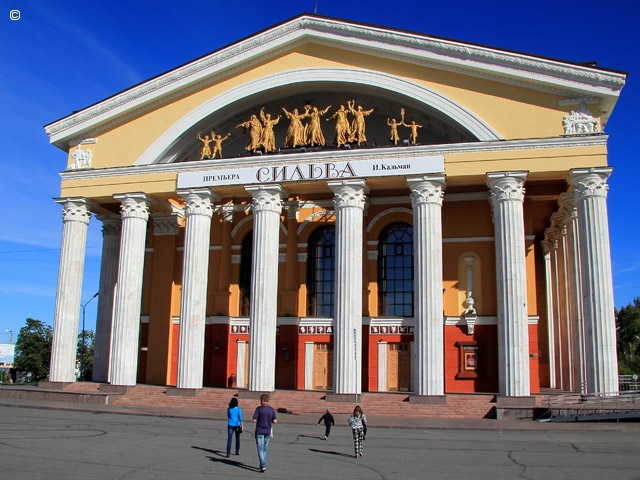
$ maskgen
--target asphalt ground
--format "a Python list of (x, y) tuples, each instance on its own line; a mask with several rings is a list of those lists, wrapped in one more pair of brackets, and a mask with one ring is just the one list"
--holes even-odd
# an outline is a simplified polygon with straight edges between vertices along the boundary
[[(282, 479), (325, 479), (329, 478), (368, 479), (546, 479), (640, 479), (640, 423), (603, 423), (539, 424), (535, 422), (487, 420), (486, 427), (465, 426), (465, 422), (429, 426), (415, 423), (410, 427), (383, 425), (382, 419), (370, 418), (363, 458), (354, 459), (351, 433), (345, 419), (338, 418), (328, 441), (323, 441), (324, 428), (316, 425), (317, 420), (281, 414), (269, 447), (267, 471), (260, 474), (252, 425), (246, 421), (240, 455), (226, 459), (226, 421), (210, 411), (207, 417), (185, 412), (180, 416), (148, 411), (142, 412), (111, 410), (96, 408), (86, 410), (64, 409), (50, 405), (0, 406), (0, 479), (162, 479), (240, 479), (260, 477)], [(244, 411), (245, 419), (253, 413)]]

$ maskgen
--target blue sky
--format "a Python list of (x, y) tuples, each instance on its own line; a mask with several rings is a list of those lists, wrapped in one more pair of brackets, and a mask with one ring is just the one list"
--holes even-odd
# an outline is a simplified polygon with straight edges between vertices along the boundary
[[(314, 11), (316, 0), (284, 1), (208, 1), (102, 2), (1, 0), (0, 23), (0, 190), (5, 194), (0, 222), (0, 344), (9, 342), (9, 329), (15, 337), (29, 316), (53, 326), (58, 264), (62, 228), (61, 209), (52, 199), (59, 195), (59, 172), (65, 168), (66, 154), (49, 144), (43, 126), (163, 72), (302, 13)], [(597, 61), (599, 66), (631, 73), (608, 125), (610, 162), (615, 168), (609, 183), (609, 214), (616, 307), (625, 306), (640, 294), (640, 223), (630, 216), (640, 201), (637, 138), (640, 127), (640, 88), (636, 77), (640, 63), (640, 12), (630, 0), (513, 2), (509, 1), (403, 2), (348, 0), (317, 0), (317, 14), (412, 31), (575, 62)], [(101, 243), (100, 222), (92, 220), (89, 231), (82, 300), (86, 304), (98, 289)], [(95, 299), (86, 306), (86, 328), (94, 329), (97, 303)], [(10, 19), (12, 9), (20, 12), (19, 20)]]

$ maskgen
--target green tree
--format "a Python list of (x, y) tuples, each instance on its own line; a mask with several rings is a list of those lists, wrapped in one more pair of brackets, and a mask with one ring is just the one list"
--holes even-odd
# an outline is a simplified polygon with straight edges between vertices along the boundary
[(14, 365), (18, 375), (18, 382), (35, 382), (47, 379), (49, 372), (53, 329), (39, 320), (27, 318), (25, 326), (21, 328), (18, 334), (15, 348)]
[(620, 374), (627, 374), (640, 373), (640, 297), (636, 297), (632, 303), (616, 312), (617, 345), (619, 368)]
[[(78, 351), (77, 358), (79, 359), (80, 375), (80, 380), (91, 381), (92, 379), (94, 352), (94, 345), (95, 335), (92, 330), (85, 330), (84, 335), (81, 332), (78, 337)], [(84, 341), (84, 349), (83, 346), (83, 339)]]

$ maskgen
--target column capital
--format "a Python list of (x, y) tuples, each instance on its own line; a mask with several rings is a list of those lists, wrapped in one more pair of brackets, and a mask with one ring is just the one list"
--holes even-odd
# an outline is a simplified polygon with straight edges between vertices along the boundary
[(413, 206), (421, 204), (436, 204), (441, 207), (442, 205), (446, 184), (444, 175), (424, 175), (426, 176), (414, 177), (407, 177), (406, 180), (411, 191), (411, 198)]
[(165, 236), (178, 235), (180, 230), (181, 217), (180, 215), (164, 213), (152, 213), (151, 215), (153, 220), (154, 232), (154, 236)]
[(568, 212), (563, 209), (559, 211), (555, 212), (551, 215), (550, 219), (552, 226), (556, 228), (560, 235), (566, 235), (567, 231), (567, 225), (571, 222), (571, 217)]
[(336, 208), (347, 207), (356, 207), (364, 210), (366, 198), (365, 197), (369, 190), (365, 180), (341, 180), (339, 181), (330, 181), (326, 183), (334, 193), (334, 202)]
[(147, 221), (149, 217), (149, 209), (150, 199), (146, 194), (139, 192), (129, 193), (112, 195), (115, 199), (121, 202), (121, 206), (120, 209), (122, 218), (139, 218)]
[(593, 167), (595, 168), (571, 169), (567, 182), (572, 185), (575, 191), (575, 196), (579, 198), (590, 197), (607, 197), (608, 186), (607, 181), (613, 170), (611, 167)]
[(90, 205), (89, 201), (87, 199), (80, 197), (71, 198), (65, 197), (67, 198), (57, 198), (53, 200), (64, 208), (62, 214), (63, 222), (74, 221), (83, 223), (88, 225), (91, 217), (91, 212), (89, 211)]
[(222, 215), (223, 219), (223, 222), (230, 223), (232, 223), (234, 218), (234, 206), (233, 202), (229, 202), (231, 203), (227, 203), (220, 206), (220, 211)]
[(558, 245), (557, 246), (558, 239), (562, 233), (556, 228), (554, 227), (550, 227), (544, 230), (545, 240), (548, 244), (550, 250), (556, 250)]
[(487, 172), (487, 184), (490, 190), (490, 201), (495, 202), (511, 200), (523, 202), (525, 190), (524, 186), (528, 173), (525, 171), (515, 171), (511, 172)]
[(102, 214), (95, 217), (103, 223), (102, 231), (103, 237), (110, 236), (118, 236), (121, 234), (122, 224), (122, 216), (115, 214)]
[(559, 206), (564, 210), (571, 219), (575, 219), (577, 216), (577, 212), (576, 201), (575, 196), (573, 192), (563, 192), (560, 196), (558, 202)]
[(254, 212), (257, 211), (270, 211), (280, 213), (283, 205), (282, 196), (285, 190), (278, 184), (268, 184), (266, 185), (248, 186), (244, 189), (252, 195), (252, 203)]
[(202, 215), (211, 218), (213, 215), (214, 207), (214, 203), (216, 196), (214, 192), (207, 188), (200, 189), (192, 189), (178, 190), (177, 192), (185, 201), (185, 216)]
[(299, 200), (294, 200), (285, 202), (285, 208), (287, 212), (288, 218), (290, 220), (298, 220), (299, 214), (302, 204)]

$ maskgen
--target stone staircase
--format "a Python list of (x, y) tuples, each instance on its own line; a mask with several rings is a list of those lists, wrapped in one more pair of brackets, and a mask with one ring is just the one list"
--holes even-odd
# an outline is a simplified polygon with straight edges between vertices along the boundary
[[(145, 385), (121, 387), (89, 382), (79, 382), (60, 384), (42, 382), (38, 387), (13, 385), (0, 387), (0, 398), (65, 402), (157, 408), (204, 410), (223, 412), (232, 397), (237, 396), (241, 407), (246, 411), (252, 411), (259, 403), (259, 394), (240, 389), (208, 388), (181, 391), (172, 387)], [(409, 393), (365, 393), (358, 396), (358, 403), (368, 415), (382, 417), (469, 419), (496, 418), (496, 397), (492, 394), (447, 394), (434, 403), (411, 402)], [(355, 396), (339, 396), (323, 391), (298, 391), (278, 390), (271, 393), (270, 405), (280, 412), (296, 415), (322, 415), (328, 407), (336, 415), (347, 415), (352, 412), (356, 400)]]
[[(422, 404), (410, 403), (408, 393), (365, 393), (358, 396), (358, 402), (366, 412), (374, 416), (440, 418), (495, 418), (495, 394), (446, 394), (446, 404)], [(217, 410), (225, 410), (231, 398), (237, 395), (242, 409), (253, 409), (258, 403), (257, 394), (235, 389), (205, 388), (189, 394), (175, 394), (173, 388), (145, 385), (138, 385), (127, 388), (125, 393), (108, 398), (110, 403), (119, 405)], [(327, 400), (327, 391), (297, 391), (277, 390), (271, 394), (270, 404), (278, 411), (293, 414), (314, 414), (320, 416), (328, 407), (336, 414), (350, 414), (356, 401), (355, 396), (344, 396), (338, 401)], [(81, 385), (74, 384), (73, 389), (83, 390)]]

